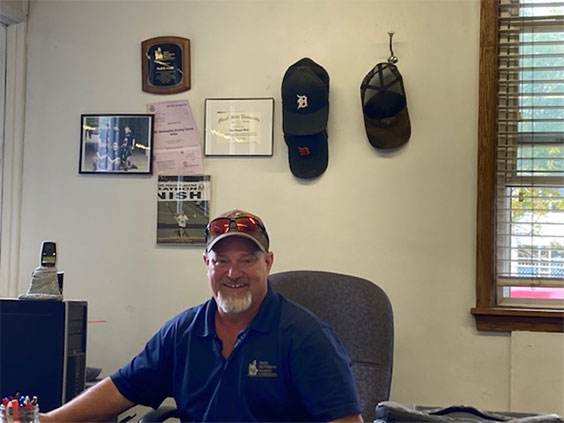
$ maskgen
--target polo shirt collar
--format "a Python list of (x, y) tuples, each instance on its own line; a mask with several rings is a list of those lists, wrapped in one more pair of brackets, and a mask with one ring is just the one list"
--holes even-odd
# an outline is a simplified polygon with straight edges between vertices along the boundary
[(215, 319), (215, 314), (217, 307), (217, 305), (214, 298), (212, 297), (205, 303), (204, 308), (204, 318), (198, 328), (198, 334), (205, 337), (214, 335)]
[(250, 329), (260, 332), (267, 333), (271, 331), (278, 326), (278, 319), (280, 307), (280, 300), (278, 295), (272, 288), (269, 281), (267, 283), (267, 292), (259, 309), (256, 315), (249, 326)]
[[(278, 294), (272, 289), (269, 280), (267, 283), (267, 292), (256, 315), (249, 326), (250, 329), (260, 332), (267, 333), (277, 326), (280, 307), (280, 300)], [(205, 337), (214, 335), (215, 319), (215, 314), (217, 305), (213, 297), (203, 304), (203, 317), (197, 324), (197, 328), (195, 332), (199, 335)]]

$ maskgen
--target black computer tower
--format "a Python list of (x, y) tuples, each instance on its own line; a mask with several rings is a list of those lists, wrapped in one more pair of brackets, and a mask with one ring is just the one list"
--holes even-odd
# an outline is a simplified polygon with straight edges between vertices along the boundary
[(67, 402), (85, 389), (86, 350), (87, 301), (57, 301), (0, 299), (0, 395), (3, 397), (17, 393), (37, 396), (41, 412), (49, 411)]

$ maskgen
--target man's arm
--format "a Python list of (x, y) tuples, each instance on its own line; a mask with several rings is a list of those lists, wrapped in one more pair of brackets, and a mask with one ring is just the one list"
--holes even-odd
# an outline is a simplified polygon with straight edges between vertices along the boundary
[(356, 423), (362, 423), (363, 421), (362, 416), (359, 414), (353, 414), (355, 415), (351, 415), (343, 417), (330, 421), (329, 423), (335, 422)]
[(106, 378), (81, 394), (69, 402), (56, 409), (44, 414), (40, 414), (40, 423), (89, 422), (101, 422), (113, 420), (119, 414), (130, 408), (135, 404), (124, 397), (118, 390), (110, 378)]

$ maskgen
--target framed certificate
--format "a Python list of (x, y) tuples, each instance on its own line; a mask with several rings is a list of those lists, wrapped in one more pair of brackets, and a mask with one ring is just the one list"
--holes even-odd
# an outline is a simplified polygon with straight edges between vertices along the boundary
[(223, 99), (205, 99), (205, 146), (204, 151), (206, 156), (273, 156), (273, 122), (274, 98), (257, 98)]
[(141, 55), (142, 63), (142, 89), (144, 91), (156, 94), (172, 94), (182, 92), (190, 89), (190, 40), (182, 37), (167, 36), (153, 38), (143, 41), (141, 45), (142, 49)]

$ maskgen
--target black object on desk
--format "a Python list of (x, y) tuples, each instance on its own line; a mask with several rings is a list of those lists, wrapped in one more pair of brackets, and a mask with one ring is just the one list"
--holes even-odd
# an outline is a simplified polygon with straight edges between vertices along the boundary
[(57, 301), (0, 299), (0, 393), (2, 397), (21, 392), (29, 393), (37, 396), (41, 413), (49, 411), (67, 402), (84, 390), (85, 384), (87, 301)]

